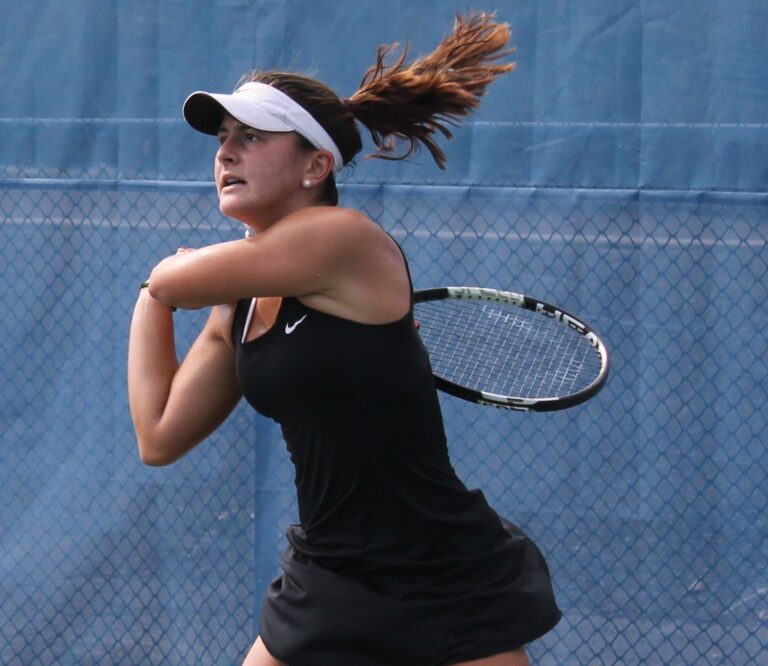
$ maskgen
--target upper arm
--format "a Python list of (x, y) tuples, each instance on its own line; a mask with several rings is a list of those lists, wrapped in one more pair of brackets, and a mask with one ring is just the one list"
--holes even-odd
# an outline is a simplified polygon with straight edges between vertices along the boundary
[(357, 211), (332, 207), (319, 207), (297, 211), (252, 238), (214, 245), (191, 252), (168, 257), (157, 265), (150, 276), (150, 289), (153, 296), (162, 302), (182, 307), (195, 307), (235, 301), (256, 296), (303, 296), (321, 294), (334, 298), (350, 283), (350, 279), (374, 274), (382, 245), (391, 242), (373, 222)]

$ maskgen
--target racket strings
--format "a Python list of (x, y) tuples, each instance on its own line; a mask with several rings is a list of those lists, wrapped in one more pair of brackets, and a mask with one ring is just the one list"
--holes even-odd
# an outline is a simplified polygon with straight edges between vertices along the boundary
[(514, 306), (487, 302), (450, 299), (416, 304), (415, 315), (420, 324), (419, 332), (428, 350), (434, 373), (450, 382), (488, 393), (524, 398), (555, 397), (571, 394), (589, 386), (599, 374), (602, 366), (600, 356), (588, 340), (559, 322), (542, 315)]

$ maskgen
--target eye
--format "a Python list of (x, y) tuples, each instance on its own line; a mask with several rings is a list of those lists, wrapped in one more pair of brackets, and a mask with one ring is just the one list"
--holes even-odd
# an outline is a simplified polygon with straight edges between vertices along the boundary
[(247, 143), (252, 143), (260, 140), (261, 136), (257, 133), (253, 131), (245, 131), (244, 134), (244, 141)]

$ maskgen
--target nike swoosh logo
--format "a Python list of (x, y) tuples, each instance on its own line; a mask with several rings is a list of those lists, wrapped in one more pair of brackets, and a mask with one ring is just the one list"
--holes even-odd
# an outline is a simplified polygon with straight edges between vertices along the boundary
[(296, 323), (290, 324), (286, 323), (285, 330), (285, 335), (290, 335), (296, 328), (300, 324), (306, 319), (307, 315), (305, 315), (295, 322)]

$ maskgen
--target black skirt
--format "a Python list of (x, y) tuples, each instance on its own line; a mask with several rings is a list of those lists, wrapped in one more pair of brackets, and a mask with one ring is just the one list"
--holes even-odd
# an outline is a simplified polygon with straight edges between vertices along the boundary
[(520, 529), (504, 520), (504, 535), (495, 548), (474, 558), (446, 562), (415, 572), (391, 572), (373, 577), (343, 574), (323, 568), (301, 556), (290, 544), (282, 558), (282, 574), (270, 585), (261, 610), (259, 635), (272, 656), (290, 666), (440, 666), (478, 659), (522, 647), (552, 629), (562, 616), (554, 598), (548, 568), (538, 548)]

